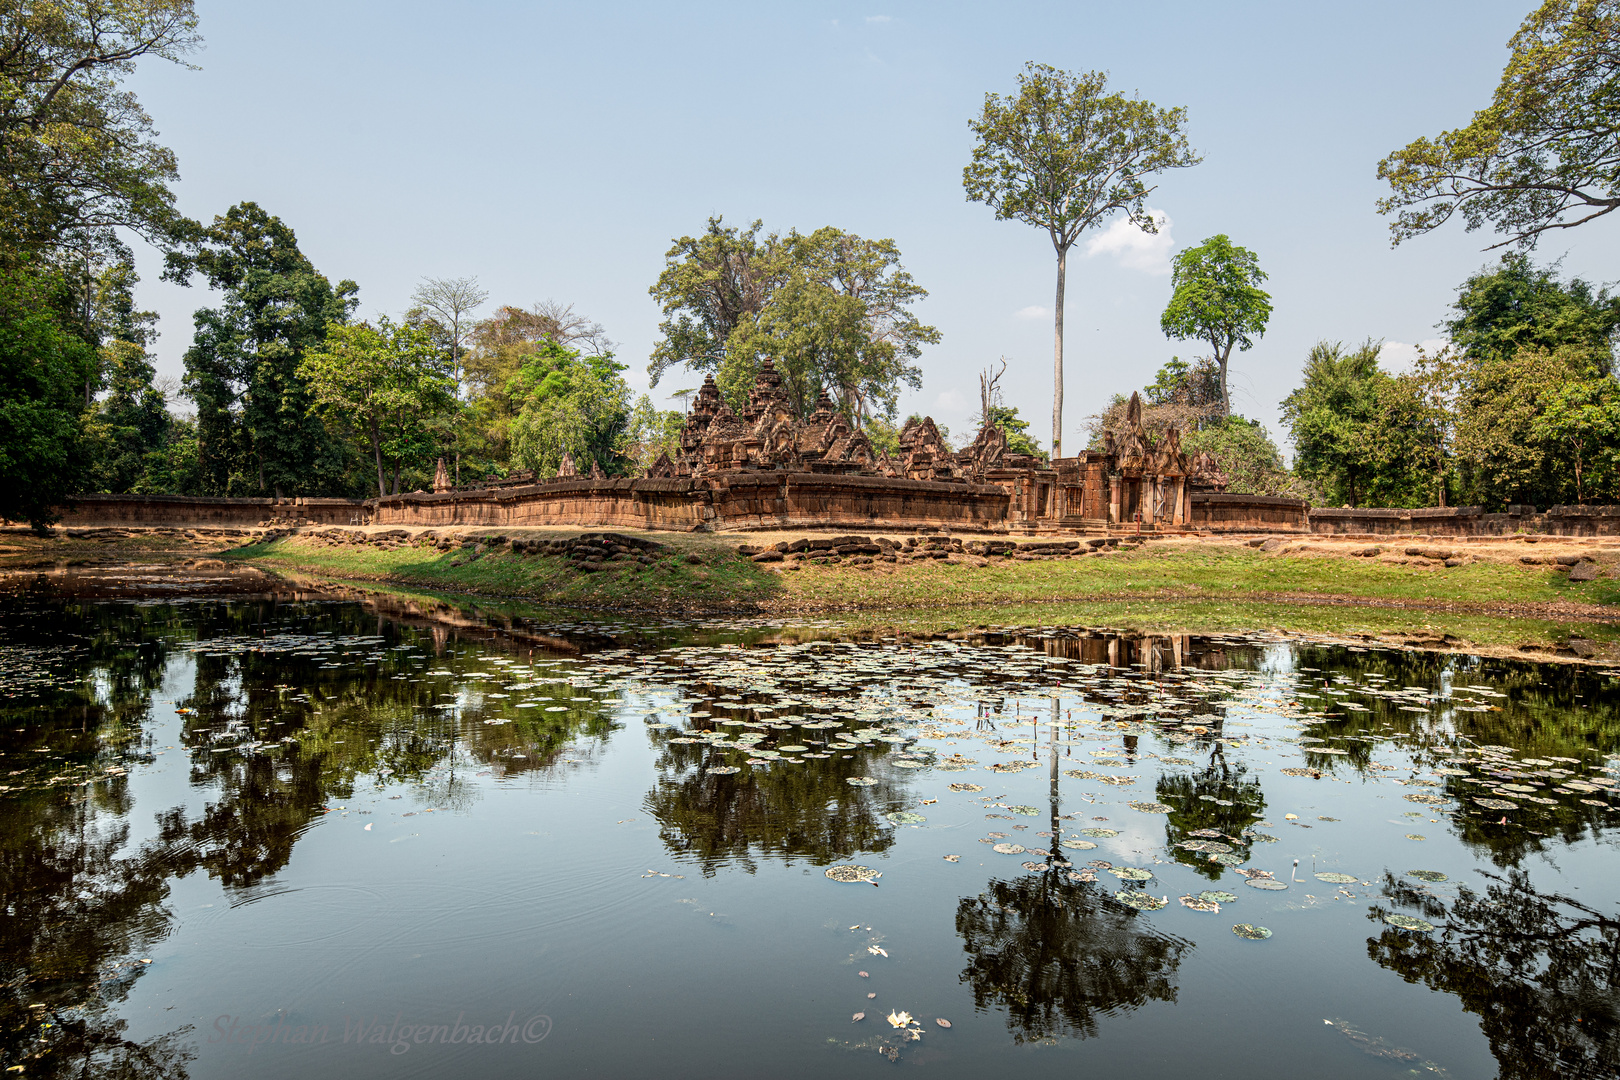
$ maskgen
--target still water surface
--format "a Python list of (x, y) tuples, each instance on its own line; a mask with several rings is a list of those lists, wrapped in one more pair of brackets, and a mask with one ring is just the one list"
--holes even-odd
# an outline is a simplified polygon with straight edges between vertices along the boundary
[(344, 602), (240, 600), (173, 603), (20, 603), (0, 612), (3, 1063), (33, 1076), (231, 1077), (884, 1075), (897, 1066), (943, 1076), (1119, 1074), (1267, 1077), (1609, 1077), (1620, 1071), (1620, 868), (1613, 850), (1620, 725), (1610, 672), (1239, 637), (1131, 636), (1073, 629), (995, 628), (950, 641), (844, 636), (835, 626), (592, 624), (536, 618), (452, 629)]

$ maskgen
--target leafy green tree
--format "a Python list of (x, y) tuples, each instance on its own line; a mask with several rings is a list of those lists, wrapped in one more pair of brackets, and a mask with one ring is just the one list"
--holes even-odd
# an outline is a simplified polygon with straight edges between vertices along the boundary
[(1457, 366), (1455, 355), (1448, 346), (1433, 355), (1420, 348), (1412, 372), (1393, 377), (1378, 377), (1374, 389), (1377, 416), (1369, 432), (1382, 501), (1386, 506), (1447, 506), (1447, 492), (1453, 475)]
[(939, 343), (939, 331), (922, 323), (909, 307), (928, 295), (900, 265), (900, 252), (892, 240), (868, 240), (828, 226), (806, 236), (792, 231), (779, 247), (791, 270), (756, 321), (742, 325), (727, 341), (727, 357), (720, 370), (721, 391), (737, 404), (745, 400), (760, 362), (771, 356), (793, 405), (801, 417), (810, 415), (821, 392), (827, 390), (840, 410), (858, 424), (874, 414), (894, 418), (901, 386), (921, 387), (921, 372), (915, 362), (923, 345)]
[(679, 410), (657, 410), (649, 395), (643, 394), (636, 401), (627, 421), (623, 454), (640, 472), (644, 472), (663, 454), (667, 453), (673, 456), (679, 445), (685, 417)]
[(1567, 467), (1567, 474), (1573, 482), (1576, 503), (1585, 503), (1595, 494), (1612, 499), (1617, 492), (1617, 469), (1620, 465), (1620, 389), (1611, 376), (1598, 376), (1584, 379), (1573, 379), (1547, 388), (1540, 401), (1541, 412), (1531, 423), (1531, 437), (1555, 452)]
[(989, 204), (999, 220), (1019, 220), (1048, 232), (1058, 261), (1054, 332), (1053, 457), (1062, 456), (1064, 314), (1067, 252), (1083, 232), (1122, 210), (1136, 226), (1152, 234), (1158, 229), (1144, 202), (1153, 189), (1143, 179), (1166, 169), (1192, 166), (1201, 159), (1191, 150), (1184, 132), (1185, 108), (1160, 109), (1144, 100), (1106, 91), (1107, 75), (1101, 72), (1071, 73), (1031, 61), (1018, 77), (1019, 91), (1013, 98), (987, 93), (980, 117), (969, 122), (977, 143), (962, 176), (969, 200)]
[(801, 417), (810, 415), (822, 390), (831, 394), (839, 409), (859, 425), (877, 414), (893, 421), (901, 387), (922, 385), (917, 361), (923, 345), (939, 342), (939, 331), (920, 322), (910, 306), (928, 296), (900, 263), (900, 251), (891, 239), (870, 240), (828, 226), (807, 234), (759, 236), (760, 222), (741, 232), (715, 218), (702, 238), (682, 237), (666, 255), (666, 268), (650, 292), (661, 303), (665, 317), (649, 369), (654, 385), (669, 367), (682, 363), (695, 372), (715, 372), (722, 394), (735, 410), (742, 408), (763, 358), (772, 358), (792, 404)]
[(99, 365), (96, 350), (82, 321), (75, 316), (81, 300), (65, 275), (49, 267), (34, 268), (24, 259), (0, 269), (0, 474), (8, 478), (0, 488), (0, 519), (29, 522), (40, 529), (56, 519), (56, 509), (68, 494), (78, 491), (85, 475), (83, 418), (86, 408), (83, 388), (94, 378)]
[(1469, 126), (1416, 140), (1379, 162), (1378, 177), (1390, 184), (1391, 194), (1378, 202), (1379, 213), (1396, 215), (1389, 226), (1394, 243), (1435, 229), (1459, 213), (1470, 233), (1488, 223), (1507, 238), (1495, 246), (1533, 247), (1544, 231), (1576, 227), (1620, 208), (1620, 157), (1616, 157), (1615, 116), (1620, 106), (1620, 5), (1613, 0), (1545, 0), (1523, 23), (1508, 44), (1512, 53), (1490, 106), (1475, 113)]
[(1341, 343), (1319, 342), (1311, 351), (1304, 366), (1304, 383), (1282, 402), (1282, 414), (1290, 429), (1295, 448), (1295, 472), (1322, 492), (1330, 503), (1362, 506), (1378, 484), (1377, 458), (1372, 436), (1378, 419), (1377, 389), (1379, 380), (1388, 378), (1376, 366), (1381, 345), (1370, 340), (1357, 349), (1347, 353)]
[(648, 292), (660, 304), (663, 317), (648, 369), (653, 387), (667, 370), (682, 365), (694, 373), (717, 373), (726, 357), (728, 344), (736, 330), (760, 318), (774, 292), (786, 279), (786, 263), (777, 234), (759, 237), (763, 222), (757, 219), (745, 230), (724, 226), (722, 217), (711, 217), (702, 236), (678, 238), (666, 253), (666, 266)]
[(185, 355), (184, 389), (197, 406), (199, 446), (205, 484), (210, 494), (319, 494), (344, 489), (351, 457), (342, 440), (329, 432), (311, 407), (315, 402), (298, 368), (305, 354), (323, 344), (329, 325), (348, 321), (359, 286), (347, 279), (334, 287), (299, 249), (292, 229), (254, 203), (245, 201), (214, 220), (191, 250), (171, 257), (165, 276), (187, 285), (194, 273), (225, 295), (221, 307), (197, 311), (195, 340)]
[(1253, 252), (1232, 244), (1228, 237), (1221, 233), (1175, 255), (1172, 277), (1173, 295), (1161, 317), (1161, 329), (1170, 339), (1207, 341), (1219, 370), (1219, 385), (1223, 412), (1232, 412), (1228, 383), (1228, 363), (1234, 347), (1245, 352), (1264, 331), (1272, 311), (1269, 295), (1258, 287), (1266, 279)]
[(1597, 290), (1579, 278), (1561, 282), (1554, 267), (1537, 268), (1522, 253), (1508, 253), (1495, 268), (1485, 267), (1464, 281), (1452, 306), (1454, 316), (1442, 324), (1455, 348), (1476, 362), (1488, 355), (1509, 356), (1522, 347), (1553, 349), (1574, 344), (1588, 351), (1605, 369), (1611, 368), (1615, 335), (1620, 329), (1620, 297), (1603, 288)]
[(620, 455), (627, 445), (630, 414), (630, 392), (620, 373), (625, 369), (610, 356), (586, 356), (549, 340), (533, 353), (508, 385), (507, 395), (516, 406), (516, 417), (511, 426), (512, 464), (545, 475), (556, 471), (565, 454), (571, 454), (577, 467), (585, 472), (593, 461), (608, 473), (624, 473), (628, 461)]
[(1225, 490), (1235, 494), (1301, 496), (1306, 493), (1284, 464), (1281, 453), (1262, 425), (1239, 416), (1228, 416), (1200, 429), (1189, 430), (1181, 439), (1182, 450), (1188, 454), (1210, 453), (1227, 481)]
[(151, 119), (121, 82), (145, 58), (154, 57), (177, 63), (200, 45), (192, 0), (64, 0), (56, 3), (8, 3), (0, 23), (0, 176), (0, 251), (13, 257), (26, 250), (100, 250), (120, 247), (114, 229), (127, 229), (165, 250), (196, 226), (177, 214), (169, 185), (179, 177), (174, 153), (156, 142)]
[[(1568, 344), (1556, 350), (1527, 346), (1508, 356), (1492, 353), (1462, 369), (1459, 379), (1456, 445), (1467, 495), (1493, 510), (1511, 503), (1545, 506), (1586, 497), (1585, 478), (1577, 485), (1570, 450), (1576, 451), (1583, 472), (1594, 453), (1604, 448), (1610, 428), (1604, 417), (1614, 392), (1612, 377), (1596, 369), (1584, 348)], [(1595, 426), (1577, 435), (1581, 422)]]
[[(409, 462), (419, 466), (433, 458), (435, 419), (456, 406), (455, 368), (449, 355), (440, 349), (428, 330), (412, 323), (394, 324), (385, 315), (375, 324), (329, 324), (324, 344), (305, 353), (296, 372), (309, 386), (313, 399), (311, 408), (324, 414), (335, 427), (353, 431), (368, 448), (375, 464), (378, 494), (399, 494), (402, 468)], [(385, 460), (392, 463), (392, 491), (385, 479)]]
[(473, 327), (463, 369), (470, 406), (455, 439), (458, 462), (465, 452), (484, 469), (506, 469), (512, 461), (512, 428), (525, 402), (520, 375), (524, 367), (552, 345), (586, 356), (610, 358), (613, 347), (600, 325), (573, 311), (572, 305), (546, 301), (527, 308), (505, 305)]
[(116, 340), (101, 349), (100, 357), (106, 391), (89, 416), (87, 435), (94, 452), (88, 490), (121, 493), (136, 491), (147, 469), (147, 457), (166, 443), (172, 421), (162, 392), (154, 386), (155, 367), (143, 347), (129, 340)]

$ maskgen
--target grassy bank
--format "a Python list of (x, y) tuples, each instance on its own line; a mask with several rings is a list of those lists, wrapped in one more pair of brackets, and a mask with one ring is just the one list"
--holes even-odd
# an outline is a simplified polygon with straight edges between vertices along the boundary
[(699, 538), (660, 539), (666, 546), (648, 567), (636, 562), (610, 562), (594, 573), (584, 573), (559, 556), (513, 554), (507, 547), (476, 554), (407, 546), (387, 548), (364, 545), (323, 546), (298, 536), (245, 546), (228, 554), (268, 569), (305, 572), (363, 581), (387, 581), (455, 592), (528, 599), (540, 603), (593, 608), (657, 611), (700, 611), (755, 610), (781, 593), (781, 577), (737, 555), (734, 547)]
[(1605, 574), (1591, 582), (1572, 582), (1558, 570), (1503, 561), (1474, 561), (1460, 567), (1416, 566), (1329, 553), (1270, 554), (1230, 543), (1149, 545), (1137, 551), (1050, 561), (927, 561), (893, 564), (754, 564), (717, 537), (663, 535), (651, 566), (629, 561), (607, 563), (587, 574), (560, 556), (514, 553), (500, 546), (480, 554), (412, 546), (328, 545), (300, 536), (242, 547), (229, 555), (272, 568), (586, 607), (626, 610), (750, 610), (793, 612), (985, 607), (1057, 602), (1176, 603), (1215, 612), (1235, 610), (1233, 604), (1256, 604), (1281, 616), (1303, 601), (1312, 621), (1354, 621), (1359, 608), (1409, 608), (1502, 617), (1603, 620), (1620, 614), (1620, 581), (1613, 577), (1615, 553), (1593, 553)]
[(1179, 600), (1229, 601), (1255, 597), (1299, 596), (1440, 607), (1494, 608), (1615, 605), (1620, 617), (1620, 580), (1611, 577), (1575, 584), (1557, 570), (1498, 562), (1475, 562), (1455, 568), (1404, 566), (1381, 560), (1329, 555), (1270, 555), (1244, 546), (1211, 545), (1147, 545), (1139, 550), (1077, 560), (995, 563), (981, 567), (930, 561), (890, 573), (856, 572), (841, 566), (810, 566), (784, 575), (786, 597), (803, 606), (835, 608), (849, 606), (904, 607), (933, 604), (998, 604), (1133, 597)]

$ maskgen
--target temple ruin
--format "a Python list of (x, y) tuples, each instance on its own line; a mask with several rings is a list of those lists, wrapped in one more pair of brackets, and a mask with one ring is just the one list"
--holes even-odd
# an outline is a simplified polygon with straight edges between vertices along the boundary
[(1191, 490), (1216, 491), (1222, 482), (1208, 459), (1188, 461), (1174, 427), (1155, 445), (1143, 427), (1139, 396), (1131, 395), (1123, 437), (1107, 434), (1104, 449), (1052, 461), (1010, 451), (1005, 433), (991, 424), (984, 427), (971, 445), (953, 452), (930, 417), (909, 421), (900, 432), (898, 457), (877, 452), (863, 432), (851, 426), (823, 392), (810, 418), (797, 420), (772, 361), (765, 359), (740, 417), (722, 399), (712, 374), (706, 378), (689, 414), (674, 455), (663, 454), (647, 472), (651, 479), (704, 479), (750, 472), (806, 473), (827, 476), (860, 476), (1000, 488), (1008, 497), (1007, 523), (1039, 530), (1098, 532), (1123, 526), (1157, 532), (1191, 525)]

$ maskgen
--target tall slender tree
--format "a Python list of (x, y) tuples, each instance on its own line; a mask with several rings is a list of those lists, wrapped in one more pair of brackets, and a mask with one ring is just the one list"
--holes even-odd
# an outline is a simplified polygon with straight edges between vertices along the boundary
[(1048, 232), (1058, 261), (1054, 322), (1053, 458), (1061, 456), (1064, 364), (1064, 315), (1067, 253), (1082, 233), (1121, 211), (1146, 233), (1158, 232), (1144, 201), (1155, 188), (1143, 179), (1170, 168), (1188, 167), (1201, 161), (1185, 136), (1186, 108), (1161, 109), (1143, 99), (1107, 92), (1106, 72), (1071, 73), (1031, 61), (1018, 77), (1019, 92), (1011, 97), (988, 93), (980, 117), (969, 122), (977, 142), (962, 176), (969, 200), (989, 204), (999, 220), (1019, 220)]

